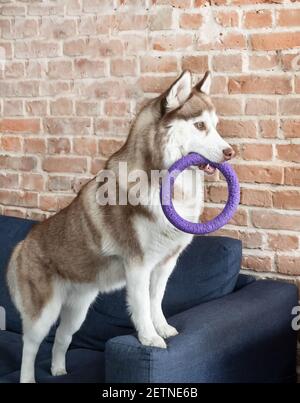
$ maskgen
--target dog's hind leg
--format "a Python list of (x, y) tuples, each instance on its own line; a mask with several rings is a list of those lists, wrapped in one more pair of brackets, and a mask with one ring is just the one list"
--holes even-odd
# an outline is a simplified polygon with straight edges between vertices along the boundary
[(59, 315), (61, 307), (61, 303), (59, 299), (53, 298), (43, 309), (39, 317), (33, 320), (23, 316), (23, 348), (21, 372), (20, 383), (35, 383), (35, 361), (37, 353), (41, 343), (48, 333), (51, 327), (56, 321)]
[(68, 298), (62, 308), (61, 313), (59, 326), (56, 331), (55, 340), (52, 352), (52, 359), (51, 372), (53, 376), (57, 376), (66, 374), (66, 353), (71, 342), (73, 334), (79, 330), (86, 317), (89, 307), (96, 297), (98, 293), (98, 289), (91, 287), (91, 289), (82, 293), (82, 295), (74, 291)]

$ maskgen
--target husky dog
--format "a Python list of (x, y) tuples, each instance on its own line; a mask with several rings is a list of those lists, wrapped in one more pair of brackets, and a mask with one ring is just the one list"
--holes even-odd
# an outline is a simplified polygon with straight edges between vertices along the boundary
[[(126, 287), (128, 307), (140, 342), (144, 345), (166, 348), (165, 339), (178, 334), (177, 330), (168, 324), (162, 311), (161, 305), (167, 281), (181, 252), (192, 241), (192, 236), (176, 229), (166, 219), (159, 204), (159, 188), (151, 189), (152, 205), (98, 205), (96, 196), (100, 185), (95, 177), (85, 185), (69, 206), (45, 221), (34, 225), (25, 239), (15, 247), (7, 271), (7, 280), (12, 298), (21, 315), (23, 326), (23, 348), (21, 374), (21, 383), (35, 383), (34, 362), (40, 345), (54, 323), (60, 317), (53, 347), (51, 371), (53, 376), (66, 374), (66, 354), (74, 333), (78, 331), (86, 317), (89, 307), (99, 293), (105, 293)], [(233, 149), (221, 138), (216, 128), (218, 119), (209, 96), (211, 80), (210, 74), (206, 73), (201, 81), (193, 88), (191, 74), (186, 70), (163, 94), (152, 100), (140, 111), (132, 125), (127, 141), (120, 150), (111, 156), (105, 167), (118, 175), (117, 167), (119, 162), (126, 162), (130, 171), (137, 169), (147, 172), (167, 168), (178, 159), (191, 152), (198, 152), (211, 161), (220, 163), (233, 157)], [(190, 219), (198, 220), (201, 207), (196, 199), (192, 204), (176, 206), (180, 215), (188, 215)], [(207, 164), (203, 169), (208, 173), (214, 170)]]

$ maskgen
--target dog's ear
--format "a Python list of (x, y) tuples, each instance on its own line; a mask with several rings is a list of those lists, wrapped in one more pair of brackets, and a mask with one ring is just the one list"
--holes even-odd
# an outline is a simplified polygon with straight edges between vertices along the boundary
[(192, 82), (191, 73), (188, 71), (184, 71), (180, 76), (171, 86), (166, 92), (162, 100), (162, 104), (163, 110), (167, 112), (175, 109), (182, 105), (188, 98), (191, 92), (192, 88)]
[(211, 77), (211, 73), (208, 71), (207, 71), (204, 76), (201, 80), (195, 87), (196, 90), (205, 94), (208, 95), (210, 94), (211, 82), (212, 81)]

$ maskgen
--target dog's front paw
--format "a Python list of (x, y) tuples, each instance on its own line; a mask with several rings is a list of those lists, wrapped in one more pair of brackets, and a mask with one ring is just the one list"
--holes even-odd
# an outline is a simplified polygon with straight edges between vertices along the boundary
[(163, 323), (165, 324), (158, 325), (156, 328), (157, 331), (160, 336), (165, 339), (171, 337), (178, 335), (178, 332), (176, 328), (172, 326), (167, 323)]
[(57, 367), (51, 367), (51, 370), (52, 376), (59, 376), (66, 375), (67, 373), (66, 369), (64, 367), (58, 368), (60, 367), (55, 368)]
[(163, 338), (158, 335), (153, 335), (155, 336), (144, 337), (146, 336), (139, 336), (139, 340), (143, 345), (148, 346), (156, 347), (161, 348), (167, 348), (167, 346)]

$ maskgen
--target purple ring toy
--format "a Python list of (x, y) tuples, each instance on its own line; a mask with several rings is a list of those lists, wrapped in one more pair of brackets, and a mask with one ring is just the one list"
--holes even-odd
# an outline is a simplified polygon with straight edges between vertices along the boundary
[[(240, 200), (240, 189), (238, 179), (236, 174), (232, 167), (229, 164), (225, 163), (220, 164), (211, 162), (202, 156), (196, 153), (191, 153), (177, 161), (168, 169), (168, 173), (163, 180), (160, 194), (161, 206), (166, 217), (175, 227), (184, 232), (196, 235), (203, 235), (217, 230), (227, 223), (231, 219), (237, 208)], [(176, 177), (186, 168), (193, 165), (200, 165), (203, 164), (209, 164), (213, 167), (217, 168), (224, 176), (227, 182), (228, 188), (228, 199), (224, 208), (220, 214), (215, 218), (204, 223), (194, 223), (184, 219), (177, 214), (172, 202), (172, 191)]]

